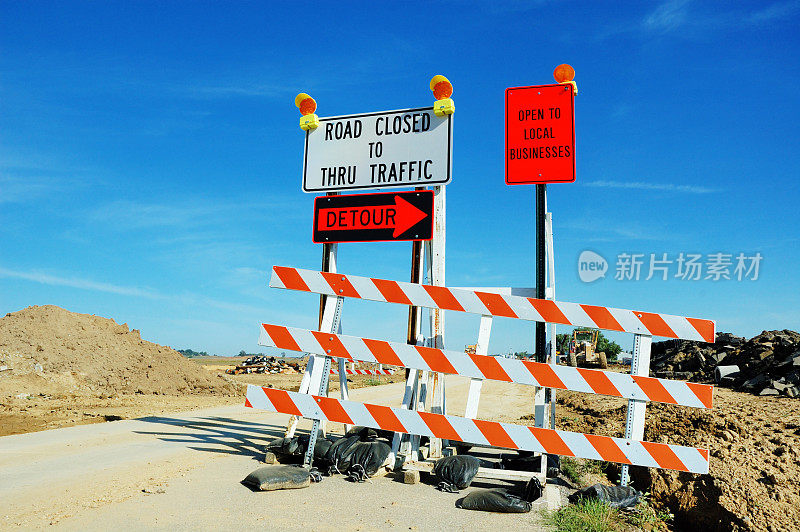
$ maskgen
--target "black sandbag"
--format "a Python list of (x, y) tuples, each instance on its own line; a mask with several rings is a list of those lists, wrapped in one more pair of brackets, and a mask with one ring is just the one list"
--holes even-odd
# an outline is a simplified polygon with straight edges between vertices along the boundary
[(295, 457), (302, 456), (304, 452), (304, 448), (300, 444), (300, 437), (293, 437), (291, 438), (278, 438), (268, 443), (266, 447), (266, 451), (274, 453), (278, 459), (289, 457)]
[[(268, 443), (265, 450), (274, 453), (279, 462), (291, 464), (296, 463), (302, 463), (310, 438), (310, 434), (304, 434), (290, 438), (279, 438)], [(317, 440), (314, 451), (314, 459), (324, 459), (325, 456), (332, 442), (320, 436)]]
[(569, 502), (574, 503), (584, 500), (589, 500), (598, 499), (606, 503), (615, 508), (621, 508), (634, 506), (638, 503), (641, 493), (630, 486), (613, 486), (603, 485), (598, 483), (580, 490), (569, 496)]
[(331, 474), (334, 472), (345, 473), (350, 466), (351, 463), (350, 459), (353, 452), (354, 445), (360, 441), (360, 437), (357, 433), (350, 436), (341, 438), (332, 443), (324, 457), (324, 463), (329, 469), (328, 473)]
[[(536, 456), (532, 453), (520, 452), (517, 454), (501, 454), (501, 468), (505, 470), (537, 472), (540, 471), (542, 456)], [(547, 464), (547, 468), (546, 472), (548, 478), (554, 478), (558, 476), (560, 472), (560, 455), (546, 454)]]
[(542, 496), (544, 489), (537, 477), (532, 477), (526, 485), (523, 495), (524, 500), (531, 502), (535, 501)]
[(455, 455), (439, 459), (434, 465), (433, 470), (434, 474), (441, 480), (440, 489), (447, 491), (451, 491), (463, 489), (469, 486), (477, 473), (481, 461), (475, 457), (466, 455)]
[(360, 441), (355, 443), (352, 447), (352, 451), (349, 458), (350, 464), (347, 471), (356, 473), (354, 480), (363, 480), (363, 475), (370, 477), (376, 473), (385, 462), (391, 450), (390, 446), (382, 441), (375, 441), (368, 442)]
[(367, 427), (357, 426), (353, 426), (344, 436), (347, 437), (357, 434), (361, 437), (361, 441), (372, 441), (376, 439), (384, 439), (390, 442), (394, 436), (394, 432), (382, 429), (375, 429)]
[(324, 460), (327, 454), (329, 449), (333, 443), (333, 442), (324, 438), (319, 438), (315, 444), (314, 453), (314, 460)]
[(492, 490), (477, 490), (470, 493), (464, 498), (457, 502), (457, 506), (464, 509), (494, 512), (511, 513), (525, 513), (531, 511), (532, 504), (520, 497), (502, 489), (496, 489)]
[(241, 483), (257, 491), (268, 491), (284, 489), (291, 489), (304, 488), (310, 486), (310, 477), (309, 472), (306, 468), (290, 465), (270, 465), (258, 469), (249, 474)]
[(355, 426), (345, 433), (344, 438), (348, 437), (358, 435), (361, 442), (372, 441), (377, 439), (378, 435), (376, 430), (368, 427), (359, 426)]

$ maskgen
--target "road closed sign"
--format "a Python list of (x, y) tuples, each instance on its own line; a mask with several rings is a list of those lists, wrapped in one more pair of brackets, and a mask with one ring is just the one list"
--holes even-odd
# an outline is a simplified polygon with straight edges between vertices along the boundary
[(315, 129), (307, 131), (303, 171), (303, 191), (308, 192), (328, 192), (352, 189), (378, 189), (392, 187), (411, 187), (447, 184), (451, 179), (453, 115), (435, 116), (432, 107), (335, 117), (319, 118), (319, 126)]
[(574, 93), (571, 84), (557, 84), (552, 85), (506, 88), (506, 139), (505, 143), (506, 183), (510, 185), (519, 184), (537, 184), (575, 181)]

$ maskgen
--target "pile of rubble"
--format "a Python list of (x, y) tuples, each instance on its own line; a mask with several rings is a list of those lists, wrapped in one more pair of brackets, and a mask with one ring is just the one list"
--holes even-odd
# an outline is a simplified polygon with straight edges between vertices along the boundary
[(251, 373), (282, 374), (288, 374), (301, 373), (305, 370), (304, 366), (297, 362), (290, 362), (263, 355), (257, 355), (248, 358), (235, 368), (227, 370), (226, 373), (231, 374)]
[(719, 333), (714, 344), (677, 340), (654, 343), (652, 348), (651, 371), (656, 377), (702, 382), (716, 381), (719, 385), (763, 395), (784, 395), (790, 397), (800, 397), (800, 333), (788, 330), (776, 331), (765, 331), (749, 340), (727, 333)]

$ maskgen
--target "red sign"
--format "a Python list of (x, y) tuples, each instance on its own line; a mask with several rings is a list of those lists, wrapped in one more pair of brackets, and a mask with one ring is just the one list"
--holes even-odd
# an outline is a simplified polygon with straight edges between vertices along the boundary
[(380, 241), (426, 240), (432, 239), (433, 213), (433, 190), (421, 191), (325, 196), (315, 198), (313, 242), (318, 243)]
[(506, 136), (505, 149), (506, 173), (505, 180), (507, 184), (536, 184), (575, 181), (574, 99), (573, 88), (568, 84), (507, 88), (505, 93), (506, 99)]

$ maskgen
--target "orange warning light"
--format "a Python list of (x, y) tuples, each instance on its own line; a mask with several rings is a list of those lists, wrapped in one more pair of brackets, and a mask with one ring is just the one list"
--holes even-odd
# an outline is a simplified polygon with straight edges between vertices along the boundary
[(300, 109), (301, 115), (305, 116), (314, 113), (317, 105), (314, 99), (309, 95), (305, 93), (301, 93), (296, 96), (295, 101), (295, 105)]
[(553, 73), (554, 78), (556, 82), (561, 83), (569, 82), (574, 80), (575, 74), (574, 68), (567, 64), (561, 64), (556, 67)]
[(430, 87), (434, 94), (436, 100), (440, 100), (448, 98), (452, 95), (453, 91), (452, 85), (446, 77), (441, 75), (436, 75), (431, 80)]

